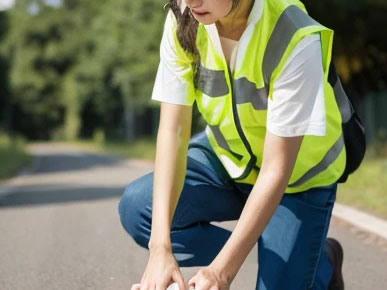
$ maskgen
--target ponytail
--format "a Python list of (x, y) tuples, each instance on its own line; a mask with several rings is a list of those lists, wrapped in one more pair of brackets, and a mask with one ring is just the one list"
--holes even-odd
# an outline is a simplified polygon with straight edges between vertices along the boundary
[(182, 14), (178, 4), (176, 0), (171, 0), (165, 5), (165, 9), (170, 8), (174, 14), (177, 20), (177, 37), (182, 48), (188, 52), (198, 56), (198, 52), (196, 46), (196, 38), (198, 26), (198, 22), (192, 15), (189, 8), (187, 6)]

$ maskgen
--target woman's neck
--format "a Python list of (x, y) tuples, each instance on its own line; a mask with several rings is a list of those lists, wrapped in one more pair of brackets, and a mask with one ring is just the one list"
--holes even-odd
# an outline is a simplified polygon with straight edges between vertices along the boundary
[(216, 24), (219, 34), (224, 37), (239, 41), (240, 38), (247, 26), (247, 20), (254, 2), (256, 0), (240, 0), (238, 7), (231, 13), (225, 17), (217, 21)]

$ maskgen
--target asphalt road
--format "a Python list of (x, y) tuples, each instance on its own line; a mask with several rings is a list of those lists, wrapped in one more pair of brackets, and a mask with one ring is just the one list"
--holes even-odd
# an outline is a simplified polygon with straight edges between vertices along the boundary
[[(148, 256), (147, 250), (140, 247), (122, 230), (117, 211), (117, 204), (125, 185), (135, 178), (152, 170), (152, 163), (133, 160), (120, 160), (110, 157), (87, 152), (67, 145), (37, 144), (29, 148), (36, 157), (32, 165), (19, 177), (0, 184), (0, 290), (118, 290), (129, 289), (132, 284), (140, 281)], [(345, 254), (344, 271), (347, 290), (387, 290), (387, 241), (381, 239), (348, 225), (333, 218), (329, 235), (338, 239), (343, 243)], [(232, 284), (232, 290), (254, 290), (257, 270), (256, 259), (257, 251), (254, 247)], [(180, 268), (187, 282), (199, 268)], [(236, 222), (215, 223), (232, 230)]]

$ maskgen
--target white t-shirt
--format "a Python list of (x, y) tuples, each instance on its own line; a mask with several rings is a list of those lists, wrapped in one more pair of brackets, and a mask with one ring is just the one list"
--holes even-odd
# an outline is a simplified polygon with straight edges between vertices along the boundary
[[(323, 69), (322, 64), (320, 34), (315, 34), (303, 38), (297, 45), (288, 58), (281, 74), (274, 82), (273, 99), (268, 98), (268, 103), (266, 129), (275, 135), (286, 137), (304, 135), (324, 136), (326, 133), (325, 110), (323, 80)], [(151, 99), (169, 103), (187, 105), (193, 105), (194, 99), (193, 88), (193, 84), (187, 84), (184, 78), (190, 68), (189, 62), (184, 70), (181, 64), (182, 60), (178, 60), (173, 43), (174, 39), (169, 31), (168, 22), (166, 22), (160, 48), (160, 62)], [(235, 65), (235, 57), (239, 42), (219, 37), (226, 60), (230, 62), (231, 70)]]

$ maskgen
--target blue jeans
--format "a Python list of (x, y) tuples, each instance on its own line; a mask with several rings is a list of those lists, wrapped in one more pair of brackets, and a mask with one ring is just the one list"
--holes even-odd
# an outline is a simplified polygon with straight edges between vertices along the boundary
[[(332, 266), (324, 249), (325, 242), (336, 194), (337, 183), (328, 186), (315, 188), (295, 194), (284, 194), (281, 202), (258, 241), (258, 268), (256, 290), (280, 290), (327, 289), (332, 273)], [(226, 221), (239, 219), (248, 196), (252, 189), (251, 185), (233, 182), (213, 151), (204, 132), (190, 139), (185, 183), (173, 217), (170, 234), (173, 254), (180, 267), (208, 266), (225, 244), (231, 234), (229, 230), (213, 225), (210, 221)], [(118, 206), (122, 225), (138, 245), (147, 249), (151, 231), (152, 208), (153, 172), (130, 183), (125, 189)]]

